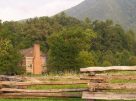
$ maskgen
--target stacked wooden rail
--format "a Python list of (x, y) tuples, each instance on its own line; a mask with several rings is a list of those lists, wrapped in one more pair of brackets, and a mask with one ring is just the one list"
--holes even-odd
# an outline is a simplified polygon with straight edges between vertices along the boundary
[[(82, 98), (85, 99), (92, 101), (95, 100), (103, 100), (101, 99), (108, 100), (136, 100), (136, 75), (125, 75), (121, 74), (119, 75), (107, 74), (103, 72), (114, 71), (136, 71), (136, 66), (113, 66), (111, 67), (96, 67), (82, 68), (79, 70), (83, 73), (88, 73), (88, 75), (86, 76), (82, 76), (81, 79), (84, 80), (90, 80), (89, 87), (89, 91), (87, 92), (83, 92)], [(129, 82), (125, 83), (111, 83), (112, 80), (126, 80)], [(133, 83), (131, 82), (132, 80), (133, 82)], [(104, 74), (101, 74), (102, 73)]]
[[(87, 84), (87, 81), (83, 81), (79, 80), (81, 81), (72, 81), (66, 82), (54, 81), (38, 82), (16, 82), (8, 81), (8, 82), (6, 81), (0, 82), (0, 98), (41, 98), (52, 97), (69, 98), (81, 98), (81, 93), (82, 91), (86, 91), (88, 90), (87, 88), (71, 89), (57, 89), (41, 90), (31, 90), (25, 89), (29, 86), (40, 85), (72, 85), (83, 84)], [(79, 93), (72, 93), (74, 92), (81, 92)]]

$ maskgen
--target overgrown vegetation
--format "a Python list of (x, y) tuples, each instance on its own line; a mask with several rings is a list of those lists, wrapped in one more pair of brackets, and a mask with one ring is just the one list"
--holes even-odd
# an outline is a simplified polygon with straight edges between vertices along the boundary
[(22, 59), (21, 55), (17, 49), (15, 49), (11, 43), (11, 41), (7, 39), (4, 39), (0, 38), (0, 74), (13, 75), (17, 74), (21, 74), (25, 71), (23, 69), (19, 64), (19, 63), (21, 64)]
[[(8, 67), (10, 69), (5, 69), (6, 73), (8, 70), (11, 73), (7, 73), (8, 74), (12, 74), (9, 70), (15, 70), (10, 68), (14, 67), (18, 69), (18, 63), (21, 61), (17, 58), (21, 55), (14, 53), (18, 52), (17, 53), (22, 49), (31, 47), (34, 43), (38, 41), (41, 45), (42, 51), (47, 54), (48, 54), (48, 61), (47, 65), (49, 70), (52, 71), (69, 71), (74, 70), (78, 71), (80, 67), (98, 66), (127, 65), (132, 65), (130, 66), (136, 65), (136, 46), (135, 33), (132, 31), (124, 31), (124, 29), (119, 25), (114, 24), (112, 21), (108, 20), (104, 22), (102, 21), (92, 21), (88, 18), (87, 18), (83, 21), (81, 21), (75, 18), (71, 17), (65, 15), (65, 13), (61, 13), (61, 14), (51, 17), (44, 17), (29, 19), (22, 21), (12, 22), (14, 21), (0, 23), (0, 36), (2, 39), (3, 43), (5, 39), (10, 41), (10, 45), (14, 47), (9, 47), (15, 52), (9, 52), (8, 50), (8, 54), (13, 55), (12, 59), (11, 60), (13, 61), (8, 62), (10, 59), (6, 57), (7, 54), (4, 55), (4, 58), (0, 56), (0, 60), (8, 61), (6, 62), (8, 63), (2, 62), (1, 61), (0, 71), (2, 68), (6, 68), (5, 64), (9, 64)], [(0, 49), (2, 49), (6, 46), (1, 46)], [(17, 73), (20, 74), (20, 72)]]

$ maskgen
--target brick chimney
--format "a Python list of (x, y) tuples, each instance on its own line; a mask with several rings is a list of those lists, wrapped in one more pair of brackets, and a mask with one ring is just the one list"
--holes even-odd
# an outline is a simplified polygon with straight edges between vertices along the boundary
[(38, 44), (34, 44), (34, 55), (33, 53), (34, 57), (34, 61), (33, 68), (34, 66), (33, 70), (33, 74), (42, 74), (42, 62), (41, 58), (40, 45)]

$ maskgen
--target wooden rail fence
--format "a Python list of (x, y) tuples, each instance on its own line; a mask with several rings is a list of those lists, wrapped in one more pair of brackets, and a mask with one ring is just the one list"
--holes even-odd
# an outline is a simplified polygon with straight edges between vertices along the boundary
[[(7, 81), (0, 82), (0, 98), (40, 98), (53, 97), (57, 98), (55, 97), (66, 98), (81, 98), (82, 95), (80, 94), (84, 91), (88, 91), (88, 88), (71, 89), (57, 89), (41, 90), (29, 90), (25, 89), (29, 86), (40, 85), (68, 85), (86, 84), (89, 82), (82, 80), (78, 81), (70, 81), (66, 82), (54, 81), (38, 82), (14, 82), (10, 81), (6, 82)], [(75, 93), (78, 92), (80, 93)]]
[[(136, 66), (113, 66), (111, 67), (96, 67), (82, 68), (79, 70), (83, 73), (89, 73), (88, 76), (81, 76), (81, 79), (84, 80), (90, 80), (90, 82), (88, 86), (89, 87), (89, 91), (85, 92), (83, 92), (82, 97), (84, 99), (86, 99), (90, 101), (106, 99), (104, 100), (136, 100), (136, 75), (123, 75), (101, 74), (102, 73), (106, 71), (136, 71)], [(130, 82), (124, 83), (114, 83), (110, 82), (113, 80), (126, 80)]]
[[(136, 100), (136, 75), (128, 74), (130, 75), (124, 75), (118, 74), (120, 75), (106, 74), (100, 74), (106, 71), (136, 71), (136, 66), (114, 66), (112, 67), (97, 67), (83, 68), (82, 67), (80, 71), (83, 73), (88, 73), (88, 75), (80, 76), (81, 80), (78, 81), (70, 80), (66, 82), (62, 81), (55, 81), (37, 82), (17, 82), (16, 80), (14, 81), (1, 81), (0, 84), (0, 98), (45, 98), (49, 97), (72, 98), (81, 98), (89, 100), (97, 100), (101, 99), (112, 100)], [(88, 84), (88, 88), (70, 89), (58, 89), (40, 90), (31, 90), (25, 89), (29, 86), (42, 85), (74, 85), (76, 86), (78, 84)], [(123, 83), (113, 83), (110, 81), (114, 81), (115, 80), (126, 80), (131, 82)]]

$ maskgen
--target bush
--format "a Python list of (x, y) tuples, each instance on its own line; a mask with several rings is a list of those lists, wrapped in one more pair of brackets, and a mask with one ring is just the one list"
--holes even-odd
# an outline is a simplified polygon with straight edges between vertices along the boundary
[(82, 68), (91, 66), (95, 66), (95, 59), (92, 53), (91, 55), (91, 52), (85, 51), (81, 51), (79, 54), (78, 58), (77, 59), (79, 63), (79, 67), (83, 67)]
[(136, 65), (136, 56), (131, 56), (133, 57), (130, 57), (129, 61), (129, 65), (132, 66)]
[(108, 66), (112, 66), (112, 63), (108, 61), (105, 60), (102, 65), (102, 66), (106, 66), (104, 67)]
[(12, 46), (14, 45), (12, 45), (10, 40), (6, 39), (0, 39), (0, 74), (5, 75), (12, 75), (21, 74), (25, 71), (24, 70), (21, 66), (20, 67), (22, 59), (21, 55), (17, 49)]

